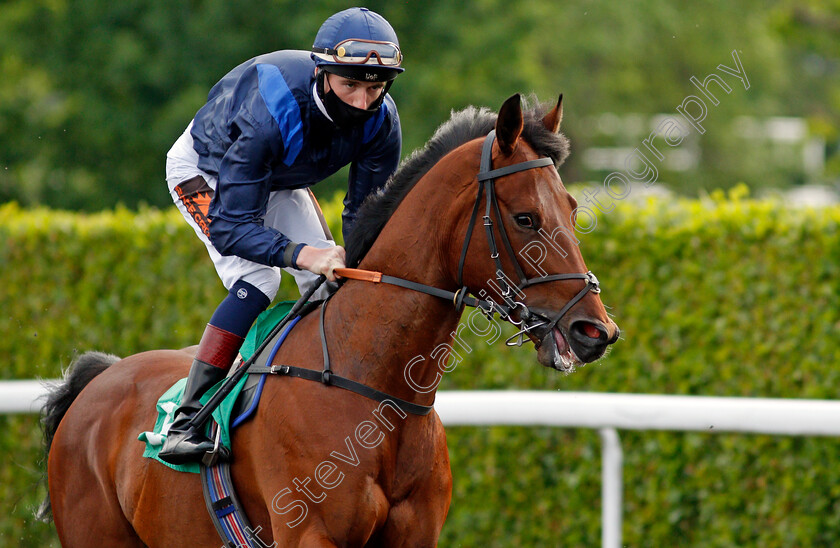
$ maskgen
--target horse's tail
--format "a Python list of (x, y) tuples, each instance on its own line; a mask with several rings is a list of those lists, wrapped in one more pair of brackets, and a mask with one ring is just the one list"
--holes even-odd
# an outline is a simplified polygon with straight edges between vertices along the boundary
[[(86, 352), (77, 358), (65, 371), (63, 381), (49, 387), (46, 401), (41, 412), (41, 422), (43, 434), (44, 466), (44, 484), (47, 484), (47, 475), (46, 465), (54, 436), (62, 419), (73, 402), (82, 390), (98, 375), (121, 358), (116, 356), (99, 352)], [(36, 515), (39, 520), (46, 521), (51, 521), (51, 506), (48, 492), (46, 497), (37, 511)]]

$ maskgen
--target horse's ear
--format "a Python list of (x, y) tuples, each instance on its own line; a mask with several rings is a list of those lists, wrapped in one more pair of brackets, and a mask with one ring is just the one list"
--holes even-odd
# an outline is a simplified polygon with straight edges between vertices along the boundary
[(523, 117), (521, 107), (521, 96), (517, 93), (506, 100), (502, 106), (499, 113), (496, 124), (496, 139), (503, 154), (508, 155), (512, 154), (516, 148), (518, 140), (522, 132), (524, 125)]
[(556, 106), (543, 118), (543, 123), (547, 129), (553, 133), (557, 133), (561, 124), (563, 112), (562, 107), (562, 102), (563, 96), (561, 92)]

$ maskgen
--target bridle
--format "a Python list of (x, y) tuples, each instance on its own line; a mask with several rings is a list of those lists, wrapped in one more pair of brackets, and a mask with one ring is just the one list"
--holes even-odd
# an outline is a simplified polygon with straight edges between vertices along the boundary
[[(505, 229), (495, 192), (495, 179), (522, 171), (555, 165), (550, 158), (539, 158), (492, 170), (492, 146), (495, 139), (495, 129), (484, 140), (478, 178), (479, 188), (469, 223), (458, 266), (458, 284), (461, 288), (454, 292), (373, 271), (350, 268), (335, 269), (335, 273), (342, 278), (394, 285), (448, 300), (460, 311), (466, 306), (478, 308), (490, 319), (497, 312), (501, 318), (517, 326), (521, 330), (506, 341), (508, 345), (522, 346), (525, 336), (535, 329), (544, 328), (549, 334), (562, 317), (579, 301), (590, 292), (600, 293), (599, 281), (591, 272), (559, 274), (528, 278), (518, 263)], [(400, 399), (348, 378), (332, 373), (325, 330), (325, 312), (329, 298), (321, 306), (319, 323), (324, 365), (321, 371), (286, 365), (269, 365), (277, 348), (264, 360), (247, 366), (247, 372), (296, 377), (346, 389), (381, 403), (388, 402), (396, 404), (404, 411), (418, 415), (427, 415), (433, 408)], [(469, 289), (463, 284), (463, 272), (467, 252), (475, 227), (482, 197), (486, 192), (486, 206), (483, 220), (487, 235), (491, 257), (496, 267), (496, 278), (504, 304), (497, 303), (491, 299), (484, 300), (470, 295)], [(515, 300), (514, 296), (525, 288), (542, 283), (577, 279), (583, 280), (587, 283), (552, 319), (532, 311), (523, 302)], [(498, 222), (502, 244), (515, 267), (519, 282), (516, 286), (511, 285), (504, 273), (494, 231), (493, 216)], [(299, 307), (312, 295), (313, 287), (294, 307)], [(272, 337), (279, 337), (282, 323), (276, 328)], [(511, 314), (521, 308), (518, 322)], [(270, 340), (266, 340), (254, 356), (252, 360)], [(480, 290), (479, 295), (487, 295), (486, 290)]]
[[(495, 313), (521, 330), (505, 341), (510, 346), (522, 346), (525, 336), (535, 329), (542, 327), (548, 331), (552, 330), (567, 312), (591, 291), (596, 294), (600, 292), (599, 282), (593, 272), (557, 274), (528, 278), (518, 262), (503, 222), (495, 190), (495, 180), (514, 173), (542, 167), (554, 166), (553, 159), (545, 157), (518, 163), (496, 169), (492, 169), (492, 149), (496, 130), (492, 130), (484, 140), (480, 163), (477, 195), (469, 222), (458, 265), (458, 290), (453, 292), (376, 272), (353, 269), (335, 269), (340, 277), (387, 283), (449, 300), (459, 312), (465, 305), (478, 308), (490, 318)], [(505, 304), (498, 303), (491, 299), (483, 300), (469, 295), (470, 291), (463, 283), (463, 271), (469, 246), (476, 224), (482, 200), (486, 192), (483, 220), (490, 250), (490, 257), (495, 263), (498, 292)], [(587, 283), (552, 319), (532, 311), (522, 302), (515, 299), (516, 295), (522, 295), (525, 288), (543, 283), (578, 279), (583, 280)], [(493, 217), (495, 217), (502, 244), (515, 269), (519, 281), (518, 285), (512, 285), (504, 271), (495, 235)], [(520, 308), (519, 322), (512, 317), (512, 313)], [(478, 295), (487, 296), (487, 291), (481, 290)]]

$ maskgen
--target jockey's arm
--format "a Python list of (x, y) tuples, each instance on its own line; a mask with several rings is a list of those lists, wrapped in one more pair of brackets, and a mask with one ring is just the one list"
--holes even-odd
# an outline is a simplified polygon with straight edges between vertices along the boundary
[(270, 193), (270, 159), (279, 154), (278, 147), (283, 147), (277, 131), (269, 125), (258, 125), (248, 126), (248, 117), (241, 117), (236, 119), (241, 133), (227, 150), (220, 164), (217, 189), (210, 209), (210, 240), (222, 255), (235, 255), (251, 261), (270, 266), (288, 267), (286, 249), (291, 242), (288, 237), (276, 229), (264, 226), (263, 222)]

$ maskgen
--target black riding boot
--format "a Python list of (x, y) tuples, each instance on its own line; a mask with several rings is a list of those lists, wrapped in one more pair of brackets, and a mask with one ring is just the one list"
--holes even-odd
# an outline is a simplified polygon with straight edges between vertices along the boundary
[(214, 444), (204, 433), (204, 424), (199, 428), (191, 426), (189, 422), (201, 408), (200, 397), (211, 387), (225, 377), (236, 356), (243, 338), (208, 324), (196, 354), (196, 358), (191, 367), (180, 405), (176, 412), (162, 449), (158, 454), (159, 458), (169, 463), (178, 465), (193, 462), (200, 462), (206, 453), (214, 450)]

